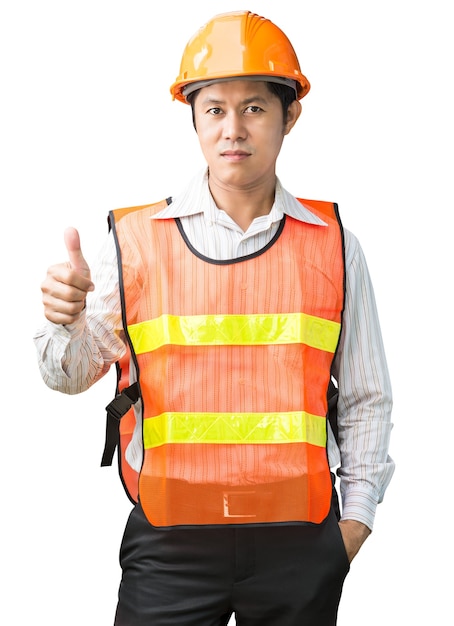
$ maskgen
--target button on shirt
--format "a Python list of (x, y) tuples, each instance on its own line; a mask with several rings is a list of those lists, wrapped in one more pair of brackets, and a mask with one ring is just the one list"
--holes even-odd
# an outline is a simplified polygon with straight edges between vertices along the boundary
[[(328, 433), (328, 454), (331, 467), (337, 468), (342, 499), (342, 519), (352, 519), (362, 522), (372, 529), (377, 504), (382, 500), (394, 470), (394, 463), (388, 455), (389, 439), (392, 426), (390, 419), (392, 405), (391, 388), (372, 285), (363, 253), (357, 238), (344, 228), (346, 275), (346, 298), (340, 342), (333, 365), (333, 372), (339, 384), (338, 413), (339, 437), (337, 444), (330, 429)], [(87, 307), (76, 323), (64, 326), (48, 322), (34, 335), (40, 370), (45, 383), (51, 388), (70, 394), (80, 393), (100, 379), (125, 352), (118, 279), (118, 266), (114, 241), (111, 233), (107, 238), (92, 273), (95, 291), (87, 295)], [(280, 181), (276, 180), (275, 201), (269, 214), (255, 218), (245, 232), (223, 211), (217, 208), (209, 190), (208, 175), (205, 170), (194, 178), (187, 188), (152, 219), (179, 218), (190, 243), (199, 253), (212, 259), (225, 260), (242, 257), (257, 252), (270, 242), (276, 233), (284, 214), (304, 222), (325, 225), (323, 221), (283, 188)]]

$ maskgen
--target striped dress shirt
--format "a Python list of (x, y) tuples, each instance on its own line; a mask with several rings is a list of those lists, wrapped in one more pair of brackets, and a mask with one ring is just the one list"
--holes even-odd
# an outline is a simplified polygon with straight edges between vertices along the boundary
[[(372, 529), (377, 505), (382, 499), (394, 471), (394, 463), (388, 454), (391, 424), (392, 393), (373, 290), (363, 252), (357, 238), (345, 228), (346, 296), (341, 338), (332, 369), (339, 386), (338, 411), (339, 437), (337, 443), (330, 428), (328, 432), (328, 455), (331, 467), (339, 475), (342, 504), (342, 519), (352, 519), (362, 522)], [(118, 278), (118, 267), (113, 236), (109, 233), (92, 273), (95, 291), (87, 295), (87, 307), (76, 323), (64, 326), (47, 322), (34, 336), (42, 378), (49, 387), (68, 394), (80, 393), (98, 381), (125, 352)], [(284, 213), (298, 220), (323, 226), (324, 222), (284, 189), (277, 178), (276, 183), (275, 201), (269, 214), (255, 218), (245, 233), (224, 211), (217, 209), (209, 190), (208, 175), (205, 170), (195, 177), (184, 191), (173, 199), (170, 205), (153, 217), (179, 218), (191, 245), (204, 256), (219, 260), (227, 260), (255, 253), (268, 244), (276, 233)]]

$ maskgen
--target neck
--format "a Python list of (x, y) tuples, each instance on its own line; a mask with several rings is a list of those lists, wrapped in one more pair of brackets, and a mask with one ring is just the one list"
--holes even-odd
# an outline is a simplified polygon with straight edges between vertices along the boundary
[(266, 215), (270, 212), (274, 202), (275, 194), (275, 178), (271, 182), (256, 188), (250, 189), (235, 189), (221, 185), (209, 178), (209, 184), (210, 191), (218, 209), (223, 210), (241, 227), (243, 231), (246, 231), (254, 219), (261, 216)]

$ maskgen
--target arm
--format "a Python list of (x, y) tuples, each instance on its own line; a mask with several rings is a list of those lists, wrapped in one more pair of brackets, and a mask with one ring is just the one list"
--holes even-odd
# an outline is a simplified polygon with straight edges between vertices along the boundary
[(44, 310), (47, 322), (35, 335), (34, 340), (38, 355), (38, 362), (41, 374), (46, 384), (51, 388), (69, 394), (82, 392), (99, 380), (124, 353), (125, 349), (123, 338), (116, 255), (113, 238), (110, 234), (101, 251), (92, 282), (89, 269), (82, 255), (77, 231), (65, 235), (70, 262), (52, 266), (49, 270), (42, 286)]
[(338, 471), (342, 501), (342, 515), (340, 525), (349, 555), (352, 559), (372, 529), (377, 504), (382, 500), (394, 470), (394, 463), (388, 455), (389, 439), (392, 426), (390, 420), (392, 405), (391, 388), (374, 295), (364, 255), (356, 238), (346, 231), (346, 298), (342, 332), (333, 372), (339, 383), (338, 413), (340, 464)]

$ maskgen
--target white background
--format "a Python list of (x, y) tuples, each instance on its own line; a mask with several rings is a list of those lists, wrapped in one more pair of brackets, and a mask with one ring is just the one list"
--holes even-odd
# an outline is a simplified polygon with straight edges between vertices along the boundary
[(104, 408), (114, 392), (114, 371), (85, 394), (70, 398), (47, 389), (38, 374), (32, 337), (42, 320), (40, 285), (49, 264), (65, 260), (62, 232), (69, 224), (79, 228), (86, 257), (92, 263), (107, 231), (106, 214), (112, 208), (153, 202), (176, 193), (202, 165), (188, 107), (170, 100), (169, 87), (178, 73), (183, 46), (196, 29), (216, 13), (246, 8), (271, 18), (291, 39), (313, 88), (303, 103), (303, 115), (286, 141), (277, 168), (284, 186), (300, 197), (338, 201), (345, 226), (360, 238), (374, 282), (395, 395), (391, 452), (397, 464), (396, 474), (378, 511), (374, 532), (352, 565), (341, 604), (339, 626), (376, 626), (384, 624), (447, 624), (452, 618), (451, 577), (441, 567), (452, 562), (451, 483), (453, 421), (451, 369), (452, 349), (453, 69), (452, 20), (448, 0), (381, 0), (302, 0), (298, 2), (252, 1), (246, 6), (230, 1), (157, 3), (152, 0), (17, 1), (2, 4), (0, 11), (1, 106), (1, 265), (3, 272), (2, 321), (3, 339), (1, 403), (2, 413), (1, 622), (12, 626), (29, 624), (111, 626), (119, 580), (118, 547), (130, 507), (115, 469), (98, 468), (104, 440)]

